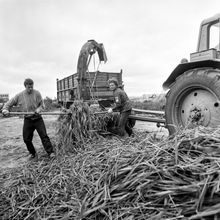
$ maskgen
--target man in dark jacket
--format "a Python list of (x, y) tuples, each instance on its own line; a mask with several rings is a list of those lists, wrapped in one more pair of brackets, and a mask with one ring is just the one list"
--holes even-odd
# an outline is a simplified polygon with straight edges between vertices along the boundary
[[(12, 106), (20, 106), (22, 110), (23, 111), (29, 113), (30, 111), (30, 114), (25, 115), (24, 117), (23, 132), (23, 138), (24, 142), (26, 145), (28, 150), (31, 155), (31, 159), (37, 159), (37, 153), (34, 147), (32, 141), (35, 128), (36, 129), (40, 137), (45, 150), (47, 152), (48, 156), (52, 158), (53, 157), (55, 156), (53, 149), (53, 147), (47, 134), (45, 125), (43, 119), (40, 114), (40, 113), (44, 107), (43, 99), (42, 98), (40, 92), (32, 88), (34, 83), (32, 79), (26, 79), (24, 82), (25, 90), (19, 93), (5, 104), (2, 111), (3, 115), (7, 116)], [(35, 112), (33, 113), (31, 114), (31, 112)]]
[(128, 118), (131, 113), (132, 108), (131, 105), (130, 101), (126, 93), (120, 88), (119, 88), (117, 79), (113, 78), (108, 80), (110, 89), (111, 91), (112, 89), (115, 101), (114, 107), (109, 109), (108, 112), (109, 113), (116, 112), (120, 112), (118, 127), (115, 129), (111, 131), (111, 132), (119, 135), (123, 137), (126, 133), (130, 136), (133, 134), (132, 129), (129, 125), (128, 122)]

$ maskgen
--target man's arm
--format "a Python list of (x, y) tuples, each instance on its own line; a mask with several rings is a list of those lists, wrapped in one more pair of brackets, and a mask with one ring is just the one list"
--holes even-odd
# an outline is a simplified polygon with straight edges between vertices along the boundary
[(15, 106), (16, 104), (17, 106), (18, 100), (18, 95), (17, 95), (11, 99), (7, 102), (5, 103), (2, 110), (5, 110), (10, 111), (11, 107)]
[(44, 102), (40, 93), (39, 91), (38, 96), (38, 100), (37, 98), (38, 102), (37, 109), (36, 108), (35, 113), (39, 114), (39, 113), (43, 111), (44, 108), (45, 110), (45, 107)]
[(3, 115), (8, 116), (11, 108), (12, 107), (15, 105), (17, 105), (18, 101), (18, 95), (17, 95), (11, 99), (7, 102), (5, 103), (2, 109), (2, 111)]

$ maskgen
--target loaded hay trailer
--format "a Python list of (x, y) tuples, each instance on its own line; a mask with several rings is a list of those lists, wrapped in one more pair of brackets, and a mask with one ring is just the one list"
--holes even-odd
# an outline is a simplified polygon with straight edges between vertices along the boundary
[[(102, 72), (98, 71), (94, 72), (87, 72), (86, 76), (87, 78), (86, 89), (87, 93), (85, 97), (84, 98), (85, 101), (91, 102), (95, 100), (99, 101), (99, 103), (104, 103), (105, 106), (107, 102), (111, 102), (112, 99), (113, 101), (113, 95), (112, 91), (110, 91), (108, 84), (108, 80), (113, 77), (117, 79), (119, 83), (119, 85), (122, 85), (122, 70), (119, 72)], [(76, 73), (61, 79), (57, 79), (57, 97), (58, 103), (59, 103), (63, 106), (68, 108), (74, 101), (74, 100), (78, 99), (79, 75)]]
[(120, 87), (122, 84), (122, 70), (119, 72), (102, 72), (98, 71), (89, 71), (89, 66), (91, 62), (92, 57), (95, 58), (95, 54), (99, 55), (98, 56), (99, 61), (98, 68), (101, 62), (105, 63), (107, 60), (107, 58), (103, 43), (98, 43), (94, 40), (88, 40), (81, 48), (77, 64), (77, 71), (76, 73), (62, 79), (61, 80), (57, 79), (57, 99), (60, 104), (67, 108), (76, 100), (81, 100), (85, 101), (89, 103), (93, 103), (97, 100), (102, 107), (106, 107), (110, 105), (113, 101), (113, 92), (109, 88), (108, 84), (108, 80), (113, 77), (117, 79)]

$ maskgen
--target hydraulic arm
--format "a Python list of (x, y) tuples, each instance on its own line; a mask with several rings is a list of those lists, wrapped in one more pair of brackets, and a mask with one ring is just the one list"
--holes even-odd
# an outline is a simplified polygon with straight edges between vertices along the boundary
[(104, 47), (102, 43), (98, 43), (94, 40), (90, 40), (86, 42), (81, 49), (80, 54), (78, 60), (77, 68), (78, 80), (78, 87), (77, 91), (78, 99), (87, 100), (89, 100), (90, 99), (88, 83), (88, 77), (87, 75), (88, 71), (88, 67), (91, 60), (91, 58), (97, 51), (100, 63), (102, 61), (106, 62), (107, 60), (107, 58)]

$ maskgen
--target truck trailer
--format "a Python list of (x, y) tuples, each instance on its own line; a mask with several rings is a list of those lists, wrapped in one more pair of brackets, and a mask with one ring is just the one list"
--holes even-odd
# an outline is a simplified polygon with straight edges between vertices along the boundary
[(88, 40), (83, 46), (80, 52), (78, 60), (77, 68), (77, 72), (62, 79), (57, 79), (57, 99), (60, 104), (67, 108), (76, 100), (83, 100), (88, 102), (92, 102), (97, 101), (102, 105), (106, 107), (112, 103), (113, 99), (113, 92), (109, 90), (108, 81), (111, 78), (115, 78), (118, 80), (119, 86), (123, 87), (122, 82), (122, 69), (118, 72), (104, 72), (96, 71), (90, 72), (88, 68), (91, 60), (92, 56), (97, 52), (99, 60), (99, 63), (107, 61), (107, 58), (104, 47), (102, 43), (98, 43), (94, 40)]

